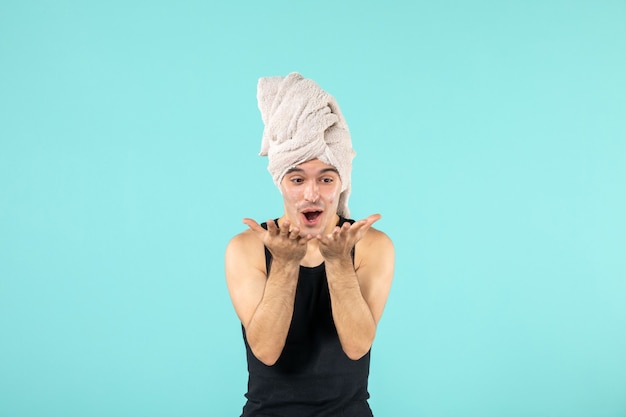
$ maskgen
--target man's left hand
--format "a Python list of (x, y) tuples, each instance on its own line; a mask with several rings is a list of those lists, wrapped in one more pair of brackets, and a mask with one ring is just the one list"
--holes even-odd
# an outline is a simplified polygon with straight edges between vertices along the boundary
[(374, 223), (382, 217), (380, 214), (373, 214), (362, 220), (357, 221), (352, 224), (345, 222), (341, 227), (337, 226), (332, 233), (325, 235), (319, 235), (316, 237), (319, 242), (319, 248), (322, 255), (326, 261), (337, 260), (348, 257), (356, 244), (365, 234)]

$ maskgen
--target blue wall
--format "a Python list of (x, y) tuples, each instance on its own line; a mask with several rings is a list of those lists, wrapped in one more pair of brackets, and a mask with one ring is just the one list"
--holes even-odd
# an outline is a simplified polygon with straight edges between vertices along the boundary
[(373, 350), (371, 404), (377, 417), (415, 416), (438, 417), (616, 417), (626, 415), (626, 29), (626, 5), (624, 1), (308, 2), (282, 1), (257, 2), (155, 1), (33, 1), (0, 3), (0, 417), (238, 416), (244, 401), (246, 369), (239, 324), (229, 301), (223, 274), (223, 251), (230, 237), (244, 229), (243, 216), (263, 220), (280, 214), (281, 201), (259, 153), (263, 126), (256, 105), (257, 78), (297, 71), (313, 79), (336, 97), (351, 128), (355, 150), (351, 207), (354, 218), (380, 212), (384, 218), (376, 226), (391, 235), (398, 251), (395, 281)]

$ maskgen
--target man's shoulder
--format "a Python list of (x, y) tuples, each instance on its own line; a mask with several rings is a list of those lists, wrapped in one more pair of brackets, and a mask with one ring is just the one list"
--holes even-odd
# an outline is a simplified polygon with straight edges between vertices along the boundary
[(373, 227), (370, 228), (365, 235), (363, 239), (371, 244), (378, 245), (393, 245), (391, 238), (384, 232), (380, 230)]
[(233, 252), (239, 254), (250, 254), (258, 252), (258, 250), (263, 248), (263, 242), (254, 231), (250, 230), (246, 230), (231, 238), (227, 246), (227, 252)]
[(234, 236), (229, 242), (226, 248), (225, 255), (225, 262), (227, 279), (229, 277), (234, 278), (248, 275), (244, 273), (242, 276), (241, 271), (245, 271), (251, 268), (265, 273), (265, 255), (263, 242), (255, 232), (251, 230), (246, 230)]
[(395, 251), (393, 243), (387, 234), (377, 229), (370, 228), (363, 237), (357, 244), (355, 254), (355, 262), (357, 274), (360, 282), (364, 285), (369, 282), (391, 282), (394, 267)]
[(357, 252), (367, 257), (374, 256), (387, 256), (393, 253), (394, 247), (392, 240), (387, 234), (380, 230), (370, 227), (363, 237), (357, 245)]

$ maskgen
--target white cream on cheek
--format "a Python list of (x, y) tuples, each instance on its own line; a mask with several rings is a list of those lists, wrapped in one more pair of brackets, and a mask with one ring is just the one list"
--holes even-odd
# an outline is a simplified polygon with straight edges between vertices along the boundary
[(286, 180), (285, 178), (281, 184), (280, 191), (283, 197), (285, 216), (287, 220), (289, 220), (292, 225), (296, 227), (302, 228), (301, 220), (299, 214), (298, 203), (301, 199), (300, 193), (298, 191), (296, 187), (285, 185)]

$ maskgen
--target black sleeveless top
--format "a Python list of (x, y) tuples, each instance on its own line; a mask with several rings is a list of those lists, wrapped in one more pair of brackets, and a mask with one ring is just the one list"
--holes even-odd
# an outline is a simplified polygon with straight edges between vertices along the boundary
[[(246, 338), (245, 330), (242, 325), (244, 341), (246, 349), (249, 375), (247, 398), (241, 417), (373, 417), (367, 401), (369, 394), (367, 388), (370, 358), (370, 352), (356, 362), (347, 357), (342, 349), (332, 316), (330, 297), (324, 264), (314, 267), (301, 266), (296, 291), (293, 316), (283, 352), (277, 362), (272, 366), (265, 365), (254, 356)], [(266, 267), (269, 275), (272, 257), (269, 250), (265, 247)], [(339, 224), (354, 221), (341, 218)]]

